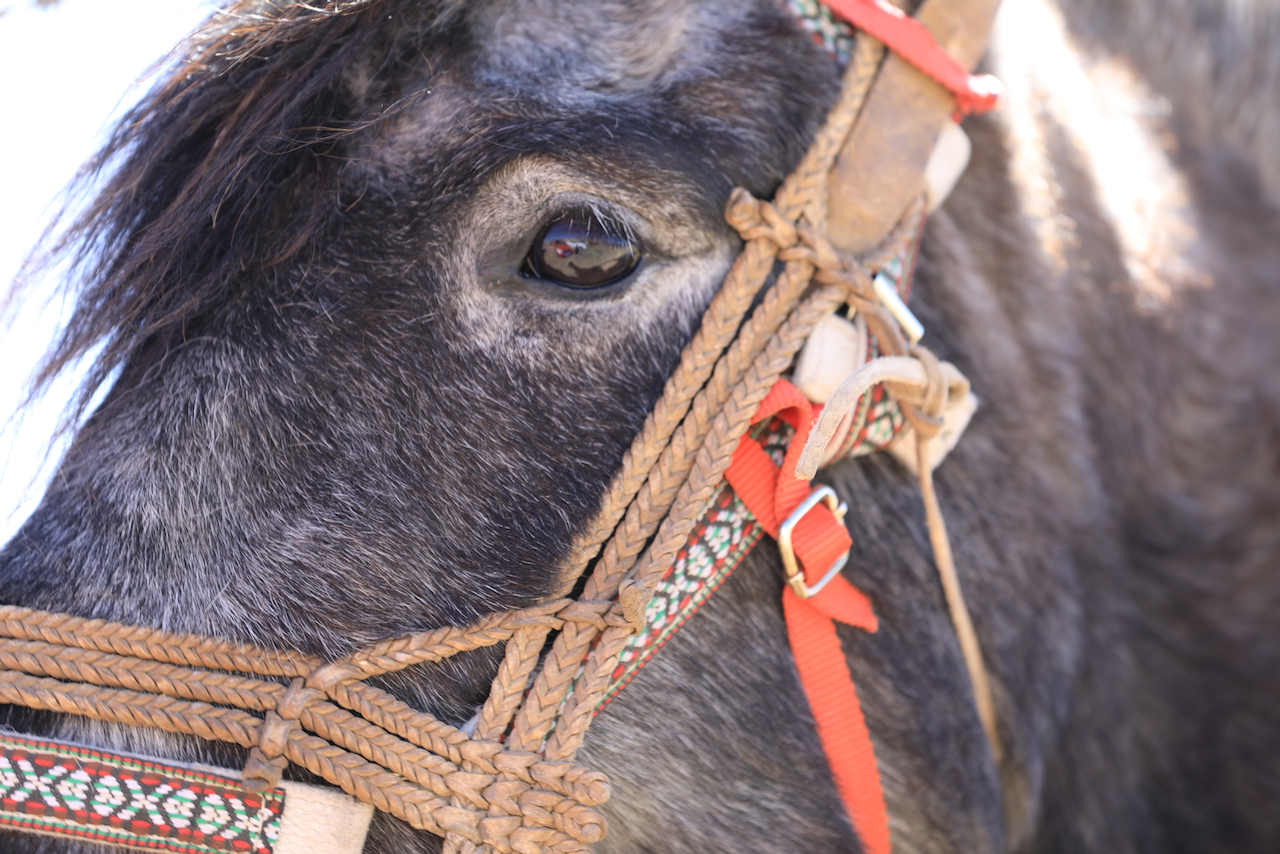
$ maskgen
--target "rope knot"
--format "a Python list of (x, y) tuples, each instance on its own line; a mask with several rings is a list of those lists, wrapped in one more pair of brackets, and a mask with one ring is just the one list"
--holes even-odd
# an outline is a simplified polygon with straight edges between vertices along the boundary
[(725, 218), (729, 225), (740, 233), (763, 224), (759, 211), (759, 201), (748, 191), (741, 187), (736, 187), (732, 192), (726, 206)]
[(564, 607), (557, 613), (558, 617), (568, 622), (580, 623), (592, 625), (599, 631), (603, 631), (607, 625), (604, 615), (613, 607), (614, 602), (603, 600), (578, 600)]
[(653, 596), (653, 590), (633, 579), (622, 582), (619, 592), (619, 603), (626, 621), (638, 631), (644, 626), (647, 607)]
[(267, 710), (258, 737), (258, 744), (251, 749), (242, 772), (245, 792), (263, 792), (277, 787), (288, 762), (284, 754), (291, 735), (299, 726), (299, 719), (309, 703), (323, 695), (319, 689), (307, 687), (302, 678), (294, 678), (274, 710)]
[(359, 678), (362, 674), (362, 670), (357, 666), (351, 663), (338, 661), (323, 665), (312, 672), (307, 678), (305, 683), (307, 687), (325, 692), (342, 682)]
[(798, 233), (794, 225), (789, 221), (770, 203), (757, 199), (744, 189), (736, 188), (731, 196), (726, 209), (726, 218), (730, 225), (736, 229), (744, 240), (766, 239), (782, 250), (795, 246), (798, 239)]
[(825, 284), (844, 284), (849, 276), (848, 272), (852, 265), (850, 258), (839, 250), (819, 232), (807, 226), (800, 226), (798, 230), (798, 240), (808, 249), (807, 258), (817, 269), (814, 278)]
[(903, 406), (903, 413), (907, 416), (920, 439), (926, 441), (937, 435), (944, 425), (943, 413), (948, 399), (948, 386), (938, 359), (929, 349), (920, 345), (913, 345), (909, 351), (909, 355), (917, 360), (923, 367), (926, 381), (922, 400), (917, 406)]
[(559, 599), (526, 608), (516, 612), (506, 621), (506, 625), (513, 629), (543, 627), (550, 629), (557, 629), (561, 628), (563, 617), (558, 613), (573, 600), (565, 599)]

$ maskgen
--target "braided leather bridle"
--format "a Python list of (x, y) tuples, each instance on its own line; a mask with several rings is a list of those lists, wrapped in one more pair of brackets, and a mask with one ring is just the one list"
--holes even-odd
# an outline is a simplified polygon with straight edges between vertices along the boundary
[[(918, 199), (876, 248), (855, 258), (827, 240), (828, 182), (886, 54), (882, 42), (859, 32), (838, 101), (800, 165), (785, 181), (770, 204), (736, 189), (725, 215), (746, 243), (605, 495), (598, 516), (578, 538), (551, 600), (462, 628), (448, 627), (376, 644), (329, 663), (309, 655), (15, 607), (0, 607), (0, 702), (235, 743), (250, 750), (243, 774), (246, 791), (272, 789), (290, 761), (412, 826), (446, 837), (447, 852), (583, 852), (606, 834), (605, 821), (594, 808), (610, 796), (607, 778), (573, 761), (608, 687), (620, 651), (642, 624), (647, 602), (716, 490), (759, 404), (788, 368), (818, 322), (844, 304), (859, 311), (886, 355), (852, 376), (827, 408), (798, 469), (811, 477), (839, 419), (871, 383), (886, 382), (918, 436), (921, 475), (935, 551), (983, 720), (995, 745), (994, 718), (982, 663), (950, 560), (924, 449), (949, 399), (968, 392), (963, 376), (908, 340), (875, 291), (873, 276), (913, 240), (924, 202)], [(453, 727), (367, 683), (370, 678), (499, 642), (506, 645), (500, 668), (471, 731)], [(784, 269), (753, 311), (752, 304), (778, 261)]]

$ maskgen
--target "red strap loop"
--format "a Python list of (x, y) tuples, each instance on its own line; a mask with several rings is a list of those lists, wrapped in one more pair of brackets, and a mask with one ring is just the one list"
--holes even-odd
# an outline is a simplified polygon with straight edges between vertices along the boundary
[(984, 112), (997, 106), (1002, 90), (1000, 82), (992, 75), (971, 75), (961, 63), (943, 49), (925, 26), (884, 0), (823, 0), (835, 15), (878, 39), (896, 53), (949, 90), (955, 98), (959, 116)]
[[(874, 632), (879, 626), (868, 597), (839, 575), (818, 593), (804, 600), (788, 587), (784, 589), (783, 603), (793, 655), (835, 783), (867, 854), (890, 854), (890, 835), (882, 785), (867, 727), (835, 626), (836, 621)], [(794, 476), (797, 462), (817, 417), (813, 405), (786, 379), (778, 381), (757, 410), (753, 424), (775, 415), (796, 429), (782, 466), (778, 467), (761, 445), (749, 437), (743, 438), (726, 473), (726, 479), (766, 531), (776, 539), (780, 526), (810, 494), (809, 483)], [(852, 541), (842, 522), (825, 505), (817, 505), (796, 524), (792, 540), (808, 584), (816, 584), (839, 557), (850, 549)]]

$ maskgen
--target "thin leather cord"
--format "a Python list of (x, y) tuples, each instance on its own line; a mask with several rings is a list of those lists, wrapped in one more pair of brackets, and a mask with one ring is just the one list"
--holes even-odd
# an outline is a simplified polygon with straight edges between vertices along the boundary
[(982, 654), (956, 571), (943, 516), (936, 496), (928, 445), (940, 427), (940, 417), (948, 403), (962, 400), (970, 391), (968, 380), (950, 363), (941, 362), (927, 349), (917, 345), (910, 356), (881, 357), (868, 363), (843, 382), (828, 402), (802, 453), (797, 473), (809, 479), (815, 474), (829, 442), (840, 422), (871, 387), (883, 383), (904, 407), (904, 414), (910, 406), (922, 414), (911, 422), (916, 438), (917, 468), (930, 540), (940, 581), (969, 675), (980, 720), (998, 761), (1002, 754), (990, 685)]

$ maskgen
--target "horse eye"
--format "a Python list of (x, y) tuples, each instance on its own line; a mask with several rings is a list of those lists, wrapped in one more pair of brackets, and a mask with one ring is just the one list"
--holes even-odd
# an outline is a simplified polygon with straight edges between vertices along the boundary
[(554, 221), (545, 226), (534, 241), (525, 262), (525, 274), (576, 289), (600, 288), (618, 281), (634, 270), (641, 259), (640, 248), (635, 240), (614, 232), (590, 215)]

